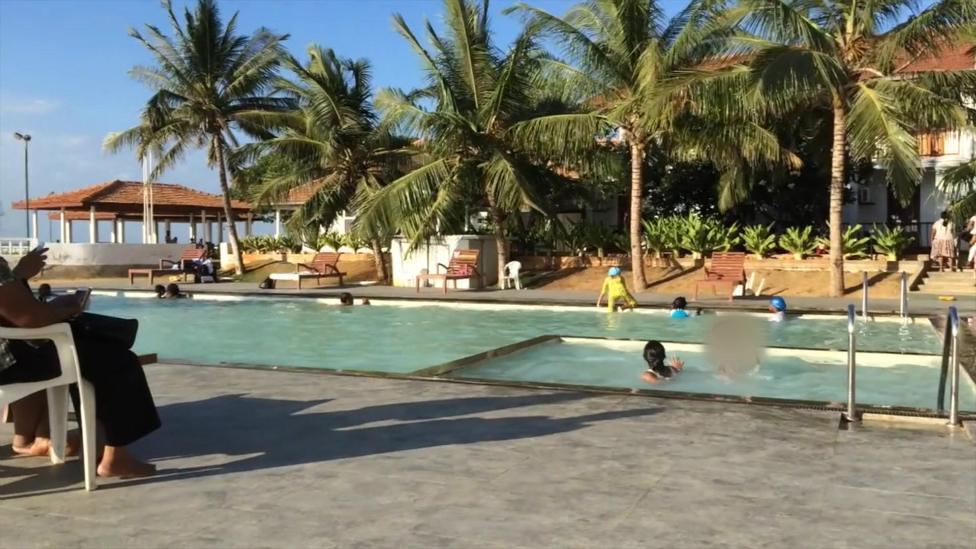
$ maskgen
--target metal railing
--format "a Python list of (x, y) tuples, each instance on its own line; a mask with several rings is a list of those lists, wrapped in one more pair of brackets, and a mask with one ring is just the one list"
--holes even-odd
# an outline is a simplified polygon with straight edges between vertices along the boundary
[(848, 392), (847, 409), (844, 415), (844, 419), (848, 422), (853, 422), (858, 421), (856, 410), (856, 376), (855, 372), (856, 368), (856, 314), (854, 304), (848, 304), (848, 331), (849, 335), (848, 354)]
[(907, 272), (903, 271), (901, 272), (900, 289), (900, 303), (899, 301), (900, 316), (903, 320), (907, 320), (909, 316), (908, 297), (909, 289), (908, 276)]
[(864, 320), (867, 321), (868, 319), (868, 304), (869, 300), (868, 293), (868, 289), (869, 283), (868, 274), (865, 270), (862, 274), (862, 315)]
[(36, 244), (36, 240), (29, 238), (0, 238), (0, 255), (5, 256), (11, 256), (26, 255)]
[(958, 416), (959, 408), (958, 396), (959, 388), (959, 343), (960, 331), (958, 313), (956, 306), (950, 306), (948, 314), (948, 322), (946, 328), (947, 331), (951, 330), (952, 333), (950, 346), (951, 352), (949, 363), (950, 394), (949, 411), (949, 424), (953, 426), (959, 425), (959, 420)]

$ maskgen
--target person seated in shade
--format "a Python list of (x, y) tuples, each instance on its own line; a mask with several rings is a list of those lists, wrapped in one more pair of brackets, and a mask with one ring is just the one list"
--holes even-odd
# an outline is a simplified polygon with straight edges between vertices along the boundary
[(354, 306), (354, 298), (349, 292), (344, 292), (339, 295), (340, 305), (345, 306)]
[[(94, 385), (96, 397), (96, 418), (104, 434), (105, 447), (97, 469), (98, 476), (141, 477), (155, 474), (156, 466), (134, 458), (127, 447), (160, 427), (161, 423), (143, 370), (136, 355), (130, 350), (104, 339), (83, 335), (75, 335), (74, 340), (82, 376)], [(13, 270), (0, 256), (0, 324), (20, 328), (38, 328), (69, 321), (82, 313), (83, 303), (77, 295), (59, 296), (44, 304), (35, 299), (26, 281), (40, 272), (44, 265), (46, 248), (29, 252)], [(60, 373), (58, 354), (54, 344), (42, 341), (33, 343), (17, 340), (0, 340), (0, 385), (44, 381), (57, 377)], [(30, 411), (43, 413), (44, 393), (40, 392), (35, 402), (23, 399), (11, 404), (15, 423), (30, 420), (38, 428), (43, 424)], [(29, 453), (35, 455), (47, 454), (51, 443), (38, 431), (20, 434), (32, 437)], [(78, 412), (76, 395), (73, 390), (72, 399)]]
[(608, 271), (608, 275), (604, 281), (596, 303), (597, 307), (601, 306), (603, 296), (607, 294), (608, 300), (608, 312), (613, 312), (616, 308), (616, 304), (618, 300), (622, 300), (621, 310), (633, 310), (638, 304), (636, 300), (627, 289), (626, 284), (621, 275), (621, 269), (618, 267), (611, 267)]
[(666, 351), (662, 343), (653, 339), (645, 345), (643, 352), (643, 357), (647, 365), (647, 369), (641, 376), (642, 380), (648, 383), (656, 384), (671, 378), (682, 370), (684, 366), (684, 360), (674, 356), (666, 366), (665, 362), (666, 356)]
[(769, 318), (769, 322), (783, 322), (786, 318), (787, 303), (783, 297), (775, 296), (770, 299), (768, 309), (771, 314)]

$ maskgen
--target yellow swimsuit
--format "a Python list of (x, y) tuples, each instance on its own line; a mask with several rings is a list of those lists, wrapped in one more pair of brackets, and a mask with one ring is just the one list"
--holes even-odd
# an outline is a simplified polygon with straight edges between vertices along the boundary
[(608, 277), (604, 280), (602, 292), (608, 294), (608, 311), (613, 313), (617, 299), (623, 299), (628, 306), (632, 308), (637, 305), (636, 299), (629, 293), (623, 280), (621, 277)]

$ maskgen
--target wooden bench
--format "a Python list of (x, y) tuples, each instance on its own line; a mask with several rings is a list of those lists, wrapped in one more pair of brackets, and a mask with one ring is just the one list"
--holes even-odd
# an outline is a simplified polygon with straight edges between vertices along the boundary
[(735, 288), (738, 284), (744, 284), (746, 279), (744, 268), (745, 252), (716, 252), (712, 255), (710, 267), (704, 268), (705, 274), (703, 279), (696, 281), (693, 300), (698, 299), (700, 285), (711, 285), (715, 294), (719, 285), (729, 285), (729, 301), (733, 300)]
[(292, 273), (271, 273), (270, 278), (276, 281), (292, 281), (296, 282), (299, 290), (301, 289), (303, 280), (315, 279), (317, 285), (322, 278), (337, 278), (339, 287), (343, 285), (343, 279), (347, 274), (340, 271), (338, 267), (338, 262), (341, 254), (332, 252), (323, 252), (315, 255), (311, 263), (307, 264), (300, 264), (296, 265), (296, 272)]
[(448, 265), (439, 263), (437, 266), (438, 271), (443, 267), (444, 273), (439, 272), (432, 274), (419, 274), (416, 278), (416, 289), (419, 294), (422, 282), (429, 280), (442, 280), (444, 292), (446, 295), (448, 281), (453, 281), (454, 289), (457, 289), (457, 280), (470, 279), (476, 276), (480, 278), (483, 286), (483, 275), (478, 271), (477, 267), (479, 255), (479, 251), (474, 249), (456, 249)]

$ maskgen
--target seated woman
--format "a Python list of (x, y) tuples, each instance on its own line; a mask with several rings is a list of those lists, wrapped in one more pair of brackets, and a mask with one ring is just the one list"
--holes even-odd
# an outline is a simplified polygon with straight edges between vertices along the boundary
[[(160, 420), (145, 375), (136, 355), (126, 348), (107, 339), (75, 336), (75, 343), (82, 375), (94, 385), (96, 397), (96, 416), (105, 433), (105, 447), (97, 471), (100, 476), (138, 477), (152, 475), (156, 466), (136, 460), (125, 448), (160, 427)], [(0, 324), (14, 327), (35, 328), (68, 321), (82, 312), (82, 304), (75, 295), (65, 295), (44, 303), (35, 300), (25, 280), (39, 273), (44, 263), (44, 249), (30, 253), (13, 269), (0, 257)], [(52, 343), (31, 344), (23, 341), (0, 340), (0, 384), (42, 381), (56, 377), (61, 373), (56, 350)], [(15, 422), (21, 413), (24, 400), (11, 404)]]

